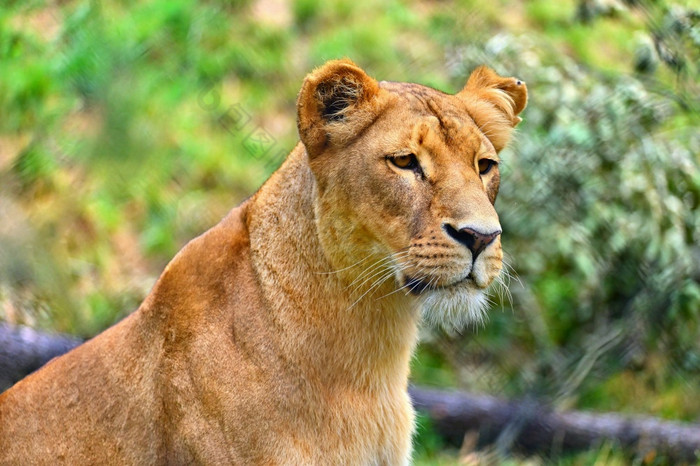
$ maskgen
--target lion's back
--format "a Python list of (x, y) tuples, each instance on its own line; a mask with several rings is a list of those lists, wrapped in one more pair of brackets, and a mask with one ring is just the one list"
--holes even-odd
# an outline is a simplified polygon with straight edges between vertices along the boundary
[[(99, 462), (107, 464), (128, 464), (150, 459), (142, 454), (149, 451), (154, 455), (158, 452), (157, 432), (153, 429), (157, 415), (157, 406), (152, 393), (148, 395), (148, 383), (140, 368), (146, 356), (124, 353), (129, 344), (138, 344), (139, 337), (128, 331), (134, 326), (135, 316), (130, 316), (119, 324), (65, 355), (54, 359), (40, 370), (24, 379), (0, 396), (0, 464), (53, 464), (60, 462), (79, 464)], [(136, 450), (140, 450), (138, 456), (133, 455)], [(141, 449), (137, 445), (150, 447)]]
[[(197, 443), (199, 439), (187, 437), (200, 429), (197, 419), (210, 419), (218, 415), (213, 406), (204, 406), (198, 397), (187, 398), (209, 388), (213, 382), (242, 387), (253, 376), (246, 360), (252, 353), (235, 338), (248, 329), (235, 329), (234, 321), (241, 312), (249, 313), (245, 320), (251, 322), (260, 304), (258, 292), (247, 263), (248, 245), (243, 212), (240, 206), (219, 224), (191, 242), (172, 260), (140, 308), (116, 325), (68, 353), (53, 360), (0, 395), (0, 464), (53, 464), (60, 462), (75, 464), (132, 464), (181, 463), (196, 459), (172, 439), (181, 439), (183, 443)], [(234, 396), (223, 403), (238, 403), (234, 392)]]

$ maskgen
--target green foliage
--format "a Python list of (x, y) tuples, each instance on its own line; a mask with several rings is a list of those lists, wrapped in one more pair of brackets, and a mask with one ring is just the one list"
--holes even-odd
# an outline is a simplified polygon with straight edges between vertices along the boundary
[(418, 348), (412, 362), (411, 376), (414, 383), (425, 386), (452, 387), (456, 384), (454, 373), (449, 365), (444, 359), (444, 355), (432, 346), (425, 345)]
[(445, 446), (444, 442), (440, 436), (436, 433), (430, 417), (428, 415), (419, 412), (416, 416), (416, 432), (414, 438), (415, 446), (415, 455), (423, 461), (433, 460), (438, 457)]

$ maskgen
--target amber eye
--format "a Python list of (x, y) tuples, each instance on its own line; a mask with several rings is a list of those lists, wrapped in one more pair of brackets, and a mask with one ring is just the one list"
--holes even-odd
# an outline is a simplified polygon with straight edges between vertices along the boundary
[(490, 172), (493, 167), (497, 165), (497, 162), (494, 161), (489, 159), (481, 159), (478, 163), (479, 173), (480, 175), (484, 175)]
[(418, 160), (414, 154), (406, 154), (408, 155), (390, 156), (389, 159), (393, 165), (399, 168), (409, 170), (413, 170), (419, 168)]

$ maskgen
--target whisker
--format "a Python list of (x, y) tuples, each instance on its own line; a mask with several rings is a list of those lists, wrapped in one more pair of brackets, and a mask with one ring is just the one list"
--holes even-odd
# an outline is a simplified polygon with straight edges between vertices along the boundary
[(416, 277), (417, 279), (413, 281), (413, 283), (411, 287), (410, 288), (409, 292), (413, 292), (415, 289), (415, 287), (419, 285), (427, 276), (424, 271), (425, 271), (425, 267), (420, 265), (418, 266), (419, 270), (424, 274), (420, 277)]
[(410, 285), (410, 283), (406, 283), (398, 288), (380, 297), (375, 299), (375, 301), (378, 301), (382, 299), (400, 291), (404, 289)]
[(511, 309), (513, 306), (513, 299), (512, 294), (509, 288), (509, 284), (503, 283), (504, 290), (508, 299)]
[(345, 310), (348, 311), (354, 307), (361, 299), (371, 291), (376, 290), (379, 286), (394, 275), (394, 271), (391, 267), (384, 276), (379, 279), (371, 286), (355, 301)]
[(372, 257), (372, 253), (366, 256), (366, 257), (351, 265), (337, 270), (326, 272), (316, 272), (316, 274), (325, 275), (335, 274), (353, 268)]
[(361, 288), (364, 284), (378, 276), (380, 276), (386, 272), (387, 265), (393, 272), (393, 266), (392, 262), (396, 262), (396, 258), (402, 257), (408, 253), (407, 251), (392, 254), (380, 261), (380, 263), (373, 266), (367, 271), (362, 274), (347, 287), (346, 290), (354, 285), (362, 277), (366, 277), (363, 281), (356, 286), (354, 288), (351, 292), (352, 295)]
[(391, 269), (391, 263), (387, 262), (372, 269), (371, 273), (367, 274), (365, 278), (359, 283), (355, 287), (353, 284), (349, 285), (346, 289), (350, 288), (352, 285), (352, 289), (349, 294), (353, 294), (362, 288), (366, 283), (370, 282), (378, 276), (381, 276), (389, 270)]
[(438, 280), (439, 282), (439, 278), (438, 276), (434, 276), (429, 282), (427, 288), (430, 289), (437, 284)]
[(376, 261), (356, 277), (346, 288), (346, 290), (354, 286), (358, 281), (362, 280), (369, 275), (371, 275), (379, 268), (384, 266), (392, 261), (392, 254), (382, 258)]
[(524, 286), (518, 275), (516, 271), (508, 261), (505, 257), (502, 259), (503, 269), (507, 274), (509, 278), (514, 280), (518, 282), (520, 286)]
[[(388, 293), (374, 300), (376, 301), (382, 299), (400, 291), (405, 290), (410, 287), (410, 291), (428, 276), (425, 272), (426, 268), (421, 265), (414, 265), (413, 268), (417, 267), (422, 274), (422, 277), (416, 277), (415, 276), (416, 280), (411, 281)], [(405, 270), (409, 268), (408, 265), (402, 265), (398, 271), (400, 272)], [(432, 287), (432, 282), (427, 285)], [(435, 280), (439, 277), (434, 277)]]

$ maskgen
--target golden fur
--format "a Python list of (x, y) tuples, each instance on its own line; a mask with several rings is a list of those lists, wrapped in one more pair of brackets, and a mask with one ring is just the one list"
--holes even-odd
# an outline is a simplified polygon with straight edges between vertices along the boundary
[(421, 306), (427, 318), (445, 325), (459, 325), (482, 314), (485, 290), (501, 269), (500, 237), (495, 237), (475, 259), (464, 241), (464, 229), (501, 233), (494, 205), (499, 183), (498, 168), (484, 169), (505, 144), (526, 102), (525, 84), (512, 78), (501, 78), (485, 66), (474, 71), (463, 91), (452, 96), (417, 84), (377, 82), (349, 60), (331, 61), (307, 76), (298, 99), (298, 124), (301, 141), (278, 170), (257, 193), (210, 230), (188, 244), (169, 264), (140, 308), (120, 323), (71, 352), (56, 359), (0, 396), (0, 464), (405, 464), (410, 459), (413, 413), (406, 388)]

